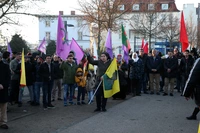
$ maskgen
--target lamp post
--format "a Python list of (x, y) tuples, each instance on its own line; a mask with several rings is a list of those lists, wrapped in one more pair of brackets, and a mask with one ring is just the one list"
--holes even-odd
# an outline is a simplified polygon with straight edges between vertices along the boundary
[(67, 24), (67, 21), (65, 21), (64, 24), (66, 32), (66, 36), (65, 34), (66, 38), (67, 43), (68, 41), (68, 32), (67, 27), (74, 27), (74, 25), (72, 24)]

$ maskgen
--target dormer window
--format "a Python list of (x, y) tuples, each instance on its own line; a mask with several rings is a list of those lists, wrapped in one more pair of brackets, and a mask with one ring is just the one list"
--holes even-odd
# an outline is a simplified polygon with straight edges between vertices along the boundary
[(155, 5), (153, 4), (148, 4), (148, 10), (154, 10), (155, 9)]
[(124, 5), (120, 5), (118, 6), (119, 10), (123, 11), (124, 9), (125, 11)]
[(133, 6), (133, 10), (136, 11), (138, 11), (140, 8), (139, 4), (134, 4)]
[(168, 4), (162, 4), (161, 7), (162, 10), (168, 10), (169, 6)]

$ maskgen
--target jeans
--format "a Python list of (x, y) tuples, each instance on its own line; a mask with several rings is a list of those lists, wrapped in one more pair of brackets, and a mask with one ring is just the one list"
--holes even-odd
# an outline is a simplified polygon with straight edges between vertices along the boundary
[[(29, 91), (30, 101), (33, 102), (34, 100), (33, 86), (31, 85), (32, 86), (27, 86), (27, 87)], [(19, 93), (18, 102), (22, 102), (22, 100), (24, 89), (26, 87), (22, 87), (19, 89)]]
[(94, 100), (92, 98), (93, 94), (93, 90), (89, 91), (88, 92), (88, 99), (89, 101), (92, 100), (90, 101)]
[(147, 73), (145, 73), (142, 75), (142, 79), (140, 80), (141, 88), (143, 92), (147, 92)]
[(70, 91), (70, 97), (69, 102), (72, 103), (73, 103), (73, 96), (75, 89), (75, 85), (73, 84), (64, 84), (64, 91), (63, 95), (64, 99), (64, 105), (67, 105), (67, 96), (68, 88)]
[(82, 102), (84, 102), (85, 98), (85, 87), (78, 86), (78, 91), (77, 102), (80, 102), (80, 97), (82, 93)]
[(43, 82), (43, 90), (42, 88), (43, 92), (43, 105), (46, 106), (50, 105), (51, 103), (51, 94), (53, 86), (53, 80), (45, 82)]
[(52, 99), (55, 99), (56, 93), (58, 89), (58, 98), (61, 98), (61, 94), (62, 88), (61, 90), (62, 84), (62, 79), (55, 79), (54, 82), (52, 93)]
[(35, 97), (35, 101), (36, 103), (40, 103), (40, 88), (42, 88), (43, 84), (43, 82), (35, 82), (35, 92), (34, 93)]

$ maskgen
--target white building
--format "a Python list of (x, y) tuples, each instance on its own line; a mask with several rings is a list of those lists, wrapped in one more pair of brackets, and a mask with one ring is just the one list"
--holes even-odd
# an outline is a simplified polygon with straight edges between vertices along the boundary
[[(87, 25), (83, 25), (85, 24), (83, 20), (82, 21), (82, 17), (84, 17), (84, 15), (77, 15), (76, 16), (75, 11), (71, 11), (71, 14), (69, 15), (65, 15), (64, 16), (63, 11), (60, 11), (62, 18), (64, 24), (67, 24), (67, 29), (69, 42), (73, 38), (76, 40), (80, 47), (84, 48), (82, 49), (89, 48), (90, 44), (90, 35), (89, 26)], [(58, 15), (40, 15), (38, 16), (39, 24), (39, 40), (41, 42), (45, 36), (46, 40), (52, 40), (56, 41), (57, 37), (58, 18)]]

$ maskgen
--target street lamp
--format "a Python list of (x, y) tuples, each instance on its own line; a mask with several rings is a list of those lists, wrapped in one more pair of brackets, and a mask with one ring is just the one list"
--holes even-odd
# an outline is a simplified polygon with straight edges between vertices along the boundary
[(66, 38), (67, 43), (68, 41), (68, 32), (67, 27), (74, 27), (74, 25), (72, 24), (67, 24), (67, 21), (65, 21), (64, 24), (66, 32), (66, 36), (65, 34)]

